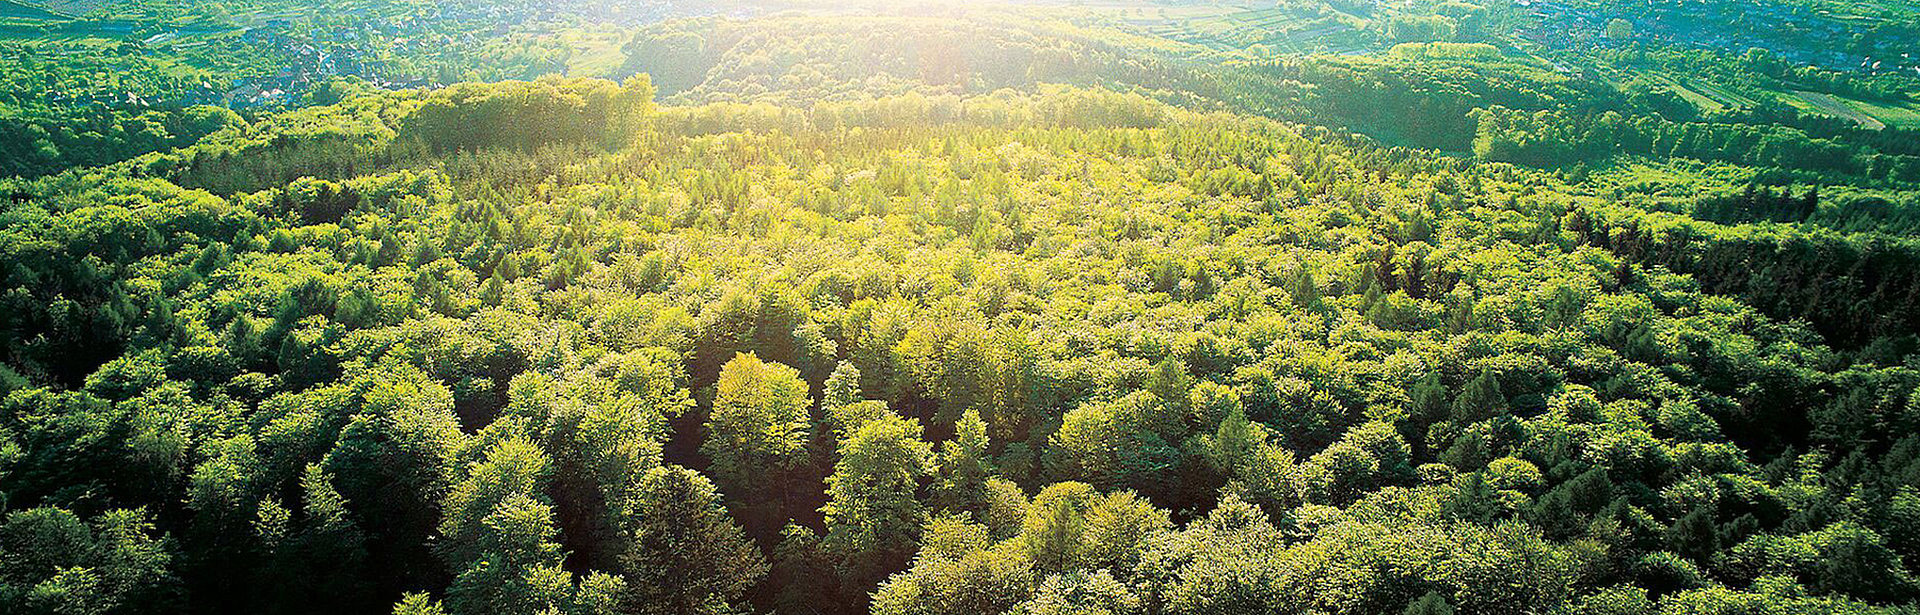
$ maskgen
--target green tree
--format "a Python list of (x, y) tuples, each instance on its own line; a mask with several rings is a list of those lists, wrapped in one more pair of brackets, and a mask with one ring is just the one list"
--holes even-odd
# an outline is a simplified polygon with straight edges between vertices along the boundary
[(986, 514), (989, 498), (987, 481), (994, 473), (988, 454), (989, 443), (986, 424), (975, 409), (967, 409), (956, 424), (954, 438), (942, 444), (937, 461), (935, 494), (933, 500), (937, 507), (950, 511), (970, 512), (977, 517)]
[(1404, 615), (1451, 615), (1456, 611), (1444, 596), (1436, 592), (1429, 592), (1421, 597), (1411, 601), (1403, 611)]
[(739, 354), (721, 369), (711, 412), (705, 426), (706, 437), (699, 450), (713, 462), (709, 471), (724, 494), (747, 511), (744, 520), (750, 530), (771, 528), (785, 518), (787, 503), (797, 496), (795, 484), (789, 478), (807, 462), (806, 447), (810, 425), (808, 387), (793, 368), (762, 361), (751, 354)]
[(595, 576), (576, 587), (573, 576), (562, 568), (562, 554), (551, 508), (542, 495), (550, 467), (550, 459), (537, 446), (519, 435), (510, 435), (487, 448), (484, 458), (469, 469), (465, 478), (450, 491), (445, 503), (446, 515), (440, 526), (440, 550), (455, 578), (447, 590), (447, 610), (456, 615), (487, 613), (536, 615), (556, 611), (568, 614), (593, 608), (609, 594), (608, 580)]
[(842, 442), (833, 474), (828, 477), (828, 503), (822, 507), (827, 530), (821, 546), (838, 560), (838, 567), (847, 587), (868, 588), (888, 572), (902, 568), (912, 555), (925, 514), (916, 495), (919, 479), (930, 470), (931, 446), (920, 439), (922, 430), (917, 421), (891, 414), (865, 424)]
[(370, 584), (366, 578), (368, 557), (364, 535), (352, 518), (346, 502), (334, 488), (332, 477), (318, 466), (309, 464), (300, 479), (301, 507), (298, 526), (275, 532), (280, 537), (266, 541), (271, 553), (271, 562), (264, 571), (262, 602), (268, 612), (303, 612), (311, 608), (339, 611), (369, 610), (374, 603)]
[(1717, 528), (1714, 523), (1714, 512), (1707, 508), (1699, 508), (1679, 518), (1667, 529), (1666, 542), (1677, 553), (1698, 559), (1704, 559), (1713, 555), (1719, 548)]
[(1100, 496), (1089, 484), (1072, 482), (1063, 482), (1050, 485), (1034, 497), (1022, 525), (1020, 539), (1038, 571), (1063, 571), (1078, 565), (1085, 549), (1083, 538), (1086, 527), (1086, 514)]
[(171, 551), (143, 510), (120, 509), (105, 511), (89, 524), (64, 509), (42, 507), (11, 512), (0, 526), (0, 603), (24, 613), (134, 613), (171, 611), (180, 608), (180, 582), (174, 571)]
[(1471, 472), (1455, 480), (1450, 495), (1443, 503), (1444, 510), (1451, 516), (1466, 521), (1482, 524), (1490, 524), (1505, 514), (1504, 505), (1498, 492), (1482, 472)]
[(1508, 401), (1501, 389), (1500, 383), (1490, 370), (1482, 370), (1476, 377), (1468, 381), (1455, 398), (1452, 407), (1452, 418), (1458, 424), (1464, 425), (1491, 418), (1505, 411)]
[(1012, 612), (1028, 615), (1130, 615), (1145, 612), (1142, 599), (1125, 584), (1115, 578), (1108, 570), (1101, 569), (1090, 572), (1079, 571), (1050, 575), (1040, 585), (1031, 599)]
[(406, 593), (394, 606), (392, 615), (446, 615), (446, 611), (440, 602), (432, 600), (426, 593)]
[(629, 548), (619, 557), (628, 592), (622, 602), (624, 612), (647, 613), (691, 613), (732, 612), (745, 592), (766, 574), (768, 567), (759, 552), (722, 507), (720, 497), (708, 480), (694, 471), (678, 467), (658, 467), (648, 471), (634, 487), (630, 508), (625, 514)]
[(860, 387), (860, 370), (849, 360), (838, 363), (828, 377), (823, 387), (821, 408), (828, 411), (862, 400), (862, 394)]

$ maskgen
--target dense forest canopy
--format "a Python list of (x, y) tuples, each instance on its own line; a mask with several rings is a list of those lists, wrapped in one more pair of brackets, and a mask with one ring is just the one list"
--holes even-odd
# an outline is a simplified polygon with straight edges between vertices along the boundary
[[(1920, 70), (1899, 72), (1918, 16), (1902, 5), (1817, 1), (1763, 3), (1792, 36), (1724, 18), (1724, 1), (1683, 10), (1603, 2), (947, 5), (795, 3), (234, 2), (29, 2), (0, 13), (0, 272), (0, 613), (746, 614), (1905, 614), (1920, 608)], [(300, 74), (333, 66), (276, 99), (195, 101), (196, 81)], [(173, 75), (120, 91), (144, 102), (81, 102), (73, 74), (104, 63)], [(116, 55), (67, 54), (102, 44), (75, 32), (130, 23)], [(1866, 34), (1818, 50), (1854, 23)]]

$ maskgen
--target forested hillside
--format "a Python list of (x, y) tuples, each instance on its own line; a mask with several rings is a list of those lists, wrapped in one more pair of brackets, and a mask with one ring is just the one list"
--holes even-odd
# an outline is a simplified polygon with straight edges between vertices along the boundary
[[(1581, 23), (1593, 5), (1341, 2), (1234, 8), (1158, 3), (868, 11), (820, 5), (742, 17), (733, 6), (376, 5), (431, 30), (503, 23), (442, 50), (386, 58), (466, 75), (413, 88), (344, 75), (273, 105), (27, 106), (33, 73), (0, 90), (0, 117), (36, 118), (0, 129), (0, 213), (0, 615), (157, 613), (1126, 615), (1331, 614), (1901, 615), (1920, 611), (1920, 157), (1913, 126), (1868, 123), (1787, 103), (1825, 101), (1896, 122), (1920, 78), (1809, 61), (1803, 48), (1749, 54), (1665, 44), (1641, 7), (1558, 48), (1531, 43), (1527, 28)], [(520, 52), (578, 44), (590, 30), (601, 77), (499, 79), (573, 57)], [(150, 2), (32, 20), (163, 19), (174, 5)], [(1855, 8), (1881, 30), (1906, 28), (1907, 12)], [(603, 8), (696, 18), (591, 22)], [(1894, 54), (1904, 44), (1872, 39), (1846, 53)], [(268, 29), (322, 32), (328, 15)], [(1733, 23), (1713, 36), (1772, 37)]]
[(9, 389), (5, 404), (5, 602), (29, 611), (74, 607), (120, 612), (329, 610), (469, 613), (734, 610), (924, 612), (1377, 612), (1450, 605), (1464, 612), (1723, 612), (1743, 608), (1865, 612), (1915, 595), (1904, 560), (1920, 547), (1916, 373), (1896, 361), (1837, 352), (1806, 326), (1777, 320), (1631, 249), (1632, 233), (1599, 232), (1618, 209), (1535, 172), (1368, 147), (1260, 119), (1182, 111), (1137, 96), (1068, 88), (980, 97), (909, 97), (798, 107), (715, 105), (653, 109), (647, 82), (548, 81), (366, 97), (265, 122), (174, 153), (19, 185), (26, 199), (6, 212)]

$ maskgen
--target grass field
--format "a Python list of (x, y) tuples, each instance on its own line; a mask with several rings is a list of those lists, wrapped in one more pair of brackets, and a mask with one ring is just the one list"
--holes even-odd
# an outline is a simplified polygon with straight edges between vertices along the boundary
[(1316, 16), (1304, 16), (1288, 10), (1273, 8), (1245, 9), (1234, 6), (1203, 10), (1199, 9), (1165, 13), (1145, 13), (1126, 20), (1157, 36), (1186, 42), (1220, 50), (1242, 50), (1259, 44), (1280, 52), (1305, 52), (1322, 51), (1336, 43), (1332, 38), (1352, 30), (1352, 26), (1339, 20)]
[(1787, 102), (1801, 109), (1852, 120), (1862, 127), (1872, 130), (1884, 129), (1887, 125), (1878, 119), (1829, 94), (1817, 92), (1795, 90), (1790, 92), (1790, 96), (1786, 97)]
[(1686, 85), (1726, 107), (1748, 107), (1757, 106), (1757, 102), (1750, 98), (1709, 82), (1696, 80), (1690, 80)]
[(626, 56), (622, 48), (633, 35), (625, 29), (611, 27), (603, 29), (568, 30), (561, 33), (560, 38), (574, 51), (568, 61), (568, 74), (574, 76), (593, 77), (613, 77), (625, 62)]
[(1911, 101), (1901, 104), (1890, 104), (1856, 100), (1852, 100), (1850, 104), (1890, 126), (1905, 128), (1920, 128), (1920, 106)]
[(1690, 88), (1663, 74), (1650, 73), (1653, 78), (1672, 87), (1677, 94), (1702, 111), (1711, 113), (1727, 109), (1729, 105), (1724, 104), (1711, 97)]
[(1802, 110), (1851, 120), (1868, 129), (1881, 129), (1889, 126), (1904, 128), (1920, 128), (1920, 102), (1910, 100), (1902, 102), (1888, 101), (1871, 101), (1806, 90), (1775, 90), (1783, 102)]

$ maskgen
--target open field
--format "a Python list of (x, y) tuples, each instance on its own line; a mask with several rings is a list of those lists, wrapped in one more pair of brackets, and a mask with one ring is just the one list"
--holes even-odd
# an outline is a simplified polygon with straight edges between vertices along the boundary
[(1795, 90), (1787, 100), (1790, 104), (1803, 109), (1852, 120), (1862, 127), (1874, 130), (1884, 129), (1887, 125), (1878, 119), (1862, 112), (1830, 94)]
[(1755, 107), (1758, 103), (1749, 97), (1739, 94), (1713, 83), (1699, 80), (1691, 80), (1685, 85), (1711, 98), (1716, 102), (1727, 107)]
[(1920, 128), (1920, 101), (1873, 101), (1821, 92), (1796, 90), (1776, 90), (1782, 102), (1804, 111), (1818, 113), (1851, 120), (1865, 128), (1876, 130), (1891, 126), (1903, 128)]
[(568, 75), (613, 78), (627, 58), (622, 47), (633, 35), (625, 29), (611, 28), (603, 29), (568, 30), (559, 35), (561, 39), (572, 51), (567, 63)]
[(1654, 73), (1648, 73), (1655, 79), (1672, 87), (1677, 94), (1704, 112), (1715, 112), (1727, 109), (1729, 106), (1711, 97), (1694, 90), (1664, 74)]
[(1850, 100), (1851, 105), (1872, 116), (1887, 125), (1904, 128), (1920, 128), (1920, 104), (1910, 101), (1903, 104), (1898, 104), (1856, 100)]
[(1192, 10), (1173, 13), (1147, 13), (1127, 20), (1156, 36), (1188, 42), (1216, 49), (1243, 49), (1261, 44), (1280, 52), (1301, 52), (1319, 50), (1333, 43), (1324, 39), (1352, 31), (1352, 27), (1338, 20), (1317, 16), (1303, 16), (1284, 9), (1264, 8), (1250, 10), (1234, 9)]

